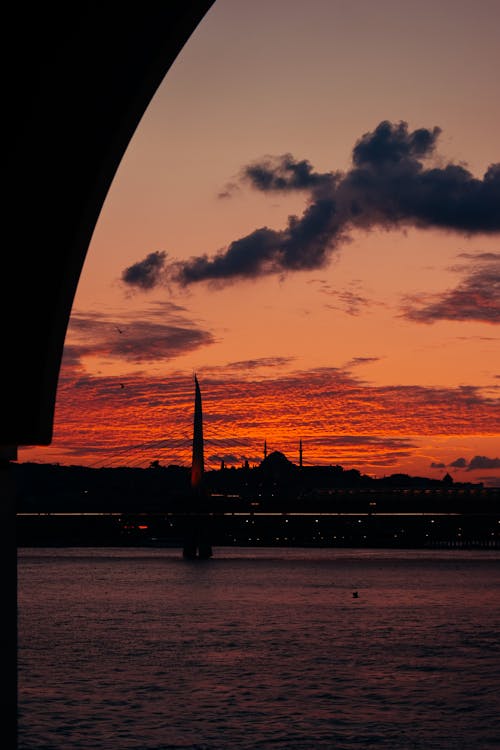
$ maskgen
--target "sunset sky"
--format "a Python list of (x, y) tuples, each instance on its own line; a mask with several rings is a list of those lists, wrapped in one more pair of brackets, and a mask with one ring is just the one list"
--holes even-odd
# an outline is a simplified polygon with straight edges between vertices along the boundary
[(298, 442), (302, 438), (305, 464), (339, 464), (378, 477), (397, 472), (500, 485), (499, 334), (500, 308), (500, 44), (500, 2), (496, 0), (422, 0), (418, 3), (390, 0), (216, 0), (161, 84), (125, 155), (98, 220), (75, 299), (60, 377), (52, 445), (19, 449), (19, 459), (96, 466), (190, 463), (195, 371), (203, 396), (207, 468), (261, 461), (264, 444), (298, 462)]

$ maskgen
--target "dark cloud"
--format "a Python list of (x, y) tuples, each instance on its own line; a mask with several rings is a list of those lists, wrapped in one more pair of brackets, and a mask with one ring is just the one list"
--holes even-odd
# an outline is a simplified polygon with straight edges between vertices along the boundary
[(66, 343), (64, 347), (63, 358), (63, 365), (66, 370), (78, 370), (82, 368), (81, 357), (82, 352), (81, 347), (73, 345)]
[(480, 262), (500, 262), (500, 253), (488, 252), (483, 253), (460, 253), (458, 257)]
[(380, 357), (374, 356), (359, 356), (355, 357), (347, 363), (346, 368), (357, 366), (361, 365), (370, 364), (380, 361)]
[(138, 287), (144, 290), (149, 290), (156, 286), (161, 278), (165, 266), (166, 254), (165, 252), (156, 251), (151, 253), (144, 259), (130, 266), (123, 271), (122, 276), (122, 281), (128, 285)]
[(169, 307), (164, 308), (164, 322), (158, 323), (148, 319), (141, 320), (134, 317), (120, 319), (119, 323), (105, 316), (95, 315), (85, 315), (74, 313), (71, 318), (68, 332), (71, 343), (65, 346), (65, 356), (70, 356), (75, 363), (86, 356), (97, 356), (120, 359), (135, 363), (168, 360), (215, 342), (212, 334), (179, 315), (177, 307), (175, 305), (168, 316)]
[(358, 167), (369, 165), (387, 165), (415, 163), (419, 158), (427, 156), (434, 151), (437, 138), (441, 132), (440, 127), (435, 127), (431, 130), (420, 128), (409, 134), (407, 124), (403, 122), (392, 124), (387, 121), (382, 121), (374, 132), (364, 134), (353, 149), (353, 163)]
[(433, 462), (430, 464), (430, 468), (440, 469), (445, 468), (445, 464), (443, 463), (439, 463)]
[(291, 154), (285, 154), (281, 156), (272, 156), (244, 167), (242, 171), (242, 179), (247, 181), (255, 188), (263, 192), (311, 191), (330, 194), (341, 178), (341, 173), (316, 173), (308, 160), (296, 161)]
[[(500, 164), (492, 164), (482, 179), (476, 178), (462, 165), (426, 166), (425, 161), (433, 157), (440, 128), (409, 130), (406, 122), (392, 123), (383, 120), (372, 132), (365, 133), (355, 144), (352, 155), (352, 168), (346, 172), (316, 172), (308, 160), (297, 160), (290, 154), (266, 158), (244, 167), (239, 178), (261, 192), (284, 193), (302, 191), (307, 194), (307, 205), (301, 217), (291, 215), (285, 228), (278, 230), (262, 227), (230, 243), (228, 247), (211, 256), (205, 254), (166, 265), (164, 253), (152, 253), (144, 260), (126, 269), (122, 278), (125, 283), (147, 289), (169, 280), (184, 285), (205, 281), (222, 284), (245, 278), (254, 278), (264, 275), (322, 268), (355, 228), (369, 229), (379, 226), (390, 228), (416, 227), (440, 229), (467, 234), (500, 232)], [(234, 189), (233, 183), (220, 194), (227, 198)]]
[(500, 468), (500, 458), (493, 458), (475, 455), (469, 462), (464, 458), (458, 458), (448, 466), (457, 468), (464, 469), (468, 472), (470, 471), (496, 469)]
[(329, 252), (332, 234), (339, 233), (338, 228), (334, 229), (336, 222), (336, 205), (331, 199), (320, 199), (309, 206), (300, 219), (294, 215), (289, 217), (287, 227), (283, 230), (275, 230), (263, 227), (231, 243), (227, 249), (221, 251), (214, 256), (202, 255), (185, 262), (172, 262), (167, 269), (168, 279), (184, 286), (197, 282), (208, 280), (221, 283), (236, 279), (251, 278), (288, 271), (310, 270), (323, 267), (329, 259)]
[(500, 458), (491, 458), (484, 456), (476, 456), (470, 460), (467, 471), (479, 470), (490, 469), (500, 469)]
[(264, 357), (247, 360), (237, 361), (231, 362), (224, 366), (223, 370), (254, 370), (263, 367), (279, 367), (290, 364), (295, 358), (293, 357), (275, 356), (273, 357)]
[(350, 199), (352, 216), (356, 225), (370, 227), (377, 225), (394, 226), (413, 226), (421, 228), (439, 228), (467, 234), (500, 232), (500, 164), (491, 165), (481, 181), (462, 166), (449, 164), (444, 167), (425, 168), (422, 160), (432, 155), (440, 129), (408, 131), (406, 123), (392, 124), (384, 121), (371, 133), (365, 134), (355, 147), (353, 155), (354, 168), (346, 175), (340, 186), (341, 197)]
[(419, 298), (414, 296), (402, 316), (417, 323), (432, 323), (439, 320), (472, 321), (494, 324), (500, 323), (500, 264), (489, 264), (488, 266), (475, 270), (465, 277), (455, 288), (430, 298), (424, 295)]
[(464, 468), (467, 466), (467, 462), (465, 458), (461, 457), (462, 458), (458, 458), (454, 461), (449, 464), (450, 467), (459, 468)]
[(107, 340), (106, 345), (111, 356), (122, 358), (137, 363), (158, 360), (169, 360), (214, 342), (212, 334), (206, 331), (194, 327), (153, 323), (149, 321), (136, 321), (128, 327), (128, 336), (118, 338), (113, 341)]

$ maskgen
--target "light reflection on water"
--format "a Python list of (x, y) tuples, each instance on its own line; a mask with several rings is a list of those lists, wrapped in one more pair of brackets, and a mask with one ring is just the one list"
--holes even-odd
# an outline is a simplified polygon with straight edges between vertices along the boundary
[(216, 750), (310, 750), (381, 747), (390, 748), (498, 750), (500, 733), (500, 551), (436, 551), (219, 548), (210, 561), (184, 561), (178, 549), (22, 549), (19, 553), (19, 750), (115, 749), (154, 750), (173, 748)]

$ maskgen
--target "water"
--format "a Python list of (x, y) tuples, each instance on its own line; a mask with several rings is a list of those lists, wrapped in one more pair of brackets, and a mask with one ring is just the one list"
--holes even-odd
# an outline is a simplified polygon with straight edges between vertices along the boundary
[(435, 750), (497, 750), (500, 746), (500, 551), (317, 550), (217, 548), (209, 561), (184, 561), (178, 549), (66, 549), (20, 549), (19, 554), (19, 750), (345, 750), (372, 748)]

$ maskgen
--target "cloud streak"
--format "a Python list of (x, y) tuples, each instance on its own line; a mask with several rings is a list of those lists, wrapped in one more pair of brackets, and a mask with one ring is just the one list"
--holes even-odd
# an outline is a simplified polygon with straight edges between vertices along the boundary
[[(430, 297), (424, 295), (413, 297), (405, 307), (403, 317), (418, 323), (433, 323), (440, 320), (463, 321), (473, 321), (492, 324), (500, 324), (500, 256), (493, 253), (485, 253), (476, 256), (475, 260), (484, 261), (479, 267), (474, 267), (456, 287), (441, 294)], [(460, 257), (475, 257), (464, 254)]]
[[(121, 360), (137, 364), (149, 362), (170, 360), (215, 342), (212, 333), (196, 325), (180, 313), (182, 309), (174, 305), (163, 305), (162, 322), (146, 319), (121, 317), (117, 323), (115, 319), (102, 315), (81, 314), (76, 312), (72, 315), (68, 332), (69, 342), (65, 347), (65, 358), (68, 364), (70, 360), (76, 365), (84, 357), (102, 357)], [(160, 316), (158, 311), (152, 315)]]
[[(498, 429), (498, 399), (487, 398), (476, 388), (435, 388), (420, 386), (373, 386), (352, 375), (347, 369), (322, 368), (272, 377), (243, 377), (236, 371), (224, 376), (219, 372), (199, 374), (203, 389), (206, 440), (221, 440), (230, 450), (242, 440), (249, 445), (260, 445), (267, 437), (269, 450), (273, 445), (286, 452), (296, 449), (300, 436), (309, 447), (310, 459), (322, 463), (338, 462), (340, 453), (345, 460), (349, 446), (361, 460), (362, 451), (368, 454), (370, 445), (380, 459), (379, 448), (389, 451), (410, 451), (418, 435), (426, 439), (431, 435), (462, 436), (469, 435), (495, 435)], [(191, 446), (193, 392), (191, 375), (170, 372), (159, 376), (142, 373), (130, 373), (125, 391), (118, 388), (121, 377), (87, 376), (64, 369), (59, 391), (58, 431), (65, 430), (64, 439), (69, 446), (75, 438), (71, 433), (77, 423), (79, 434), (88, 428), (92, 433), (98, 424), (102, 441), (110, 440), (110, 448), (130, 443), (186, 436), (186, 452)], [(464, 458), (452, 463), (457, 468), (467, 468), (468, 462)], [(80, 418), (83, 409), (87, 416), (83, 423)], [(78, 404), (75, 400), (75, 386), (78, 392)]]
[[(469, 235), (481, 233), (490, 234), (500, 232), (500, 164), (491, 164), (482, 179), (475, 178), (464, 166), (449, 163), (445, 167), (426, 164), (434, 156), (440, 128), (409, 130), (407, 123), (382, 121), (372, 132), (365, 133), (355, 144), (352, 154), (352, 167), (346, 172), (316, 172), (308, 160), (297, 160), (290, 154), (265, 158), (243, 167), (239, 181), (265, 194), (303, 192), (306, 196), (306, 206), (301, 216), (291, 215), (282, 230), (261, 227), (234, 241), (214, 255), (202, 254), (185, 261), (167, 262), (164, 252), (153, 253), (124, 271), (122, 279), (126, 284), (146, 290), (160, 284), (174, 282), (184, 286), (206, 281), (221, 285), (244, 279), (254, 279), (261, 276), (323, 268), (356, 229), (415, 227), (425, 229), (438, 229)], [(223, 196), (228, 197), (231, 191), (226, 189)]]

